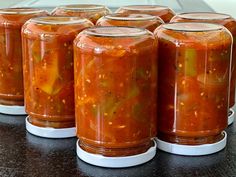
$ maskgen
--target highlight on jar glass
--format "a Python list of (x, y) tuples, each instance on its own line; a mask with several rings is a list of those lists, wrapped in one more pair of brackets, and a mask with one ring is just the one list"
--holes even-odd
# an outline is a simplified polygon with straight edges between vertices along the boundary
[(158, 118), (158, 148), (169, 153), (184, 155), (202, 155), (211, 154), (221, 150), (225, 147), (227, 135), (224, 130), (227, 126), (229, 99), (230, 69), (231, 65), (232, 36), (228, 30), (221, 25), (206, 23), (192, 23), (172, 23), (163, 25), (155, 31), (159, 46), (158, 53), (159, 60), (158, 77), (158, 103), (159, 107)]
[(22, 31), (23, 57), (24, 85), (24, 90), (26, 111), (29, 115), (26, 119), (26, 129), (31, 133), (38, 136), (52, 138), (63, 138), (75, 136), (74, 95), (74, 76), (73, 53), (73, 41), (78, 33), (84, 29), (93, 26), (92, 22), (86, 19), (82, 19), (78, 17), (38, 17), (30, 20), (23, 26)]
[(152, 140), (156, 135), (157, 78), (157, 44), (156, 40), (151, 32), (145, 29), (129, 27), (96, 27), (85, 30), (77, 36), (74, 42), (75, 100), (75, 108), (77, 135), (79, 139), (77, 143), (77, 154), (79, 158), (88, 163), (99, 166), (108, 167), (128, 167), (144, 163), (150, 160), (155, 156), (156, 150), (156, 143)]
[(111, 10), (105, 6), (101, 5), (89, 4), (73, 4), (75, 5), (70, 5), (60, 6), (56, 8), (52, 11), (52, 15), (55, 16), (76, 16), (89, 19), (91, 21), (95, 24), (96, 24), (97, 20), (103, 16), (107, 15), (107, 14), (111, 13)]
[(121, 13), (118, 13), (114, 14), (110, 14), (103, 17), (98, 20), (96, 24), (98, 26), (126, 26), (143, 28), (147, 29), (152, 32), (159, 26), (164, 23), (162, 19), (159, 17), (154, 16), (146, 14), (129, 14)]
[[(236, 41), (236, 22), (234, 18), (229, 15), (225, 14), (218, 13), (212, 12), (193, 12), (189, 13), (183, 13), (179, 14), (172, 18), (171, 22), (204, 22), (220, 24), (226, 27), (231, 33), (233, 37), (233, 41)], [(232, 62), (231, 69), (231, 73), (230, 92), (230, 98), (228, 118), (228, 125), (232, 124), (234, 122), (235, 112), (235, 99), (236, 79), (236, 45), (234, 42), (233, 45)]]
[(152, 5), (131, 5), (127, 6), (124, 6), (119, 8), (116, 12), (117, 13), (121, 13), (138, 14), (147, 14), (159, 17), (166, 23), (168, 23), (175, 14), (175, 12), (170, 8), (166, 6)]
[(25, 115), (24, 99), (23, 80), (22, 58), (21, 39), (21, 28), (24, 23), (29, 19), (36, 16), (40, 16), (47, 15), (47, 12), (43, 10), (31, 8), (8, 8), (4, 9), (0, 9), (0, 113), (15, 115)]

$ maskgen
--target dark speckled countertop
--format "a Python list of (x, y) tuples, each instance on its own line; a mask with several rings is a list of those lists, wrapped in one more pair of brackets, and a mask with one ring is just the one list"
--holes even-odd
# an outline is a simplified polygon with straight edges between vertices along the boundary
[(143, 165), (135, 167), (123, 169), (109, 169), (92, 166), (83, 162), (77, 158), (75, 150), (76, 138), (64, 139), (54, 140), (56, 139), (46, 139), (34, 136), (25, 131), (24, 116), (14, 116), (0, 115), (0, 177), (19, 177), (23, 176), (30, 177), (71, 177), (75, 176), (82, 177), (134, 177), (150, 177), (154, 176), (159, 177), (236, 177), (236, 124), (232, 125), (227, 129), (228, 137), (227, 147), (222, 151), (213, 155), (198, 157), (188, 157), (173, 155), (164, 152), (158, 151), (156, 157), (151, 161)]

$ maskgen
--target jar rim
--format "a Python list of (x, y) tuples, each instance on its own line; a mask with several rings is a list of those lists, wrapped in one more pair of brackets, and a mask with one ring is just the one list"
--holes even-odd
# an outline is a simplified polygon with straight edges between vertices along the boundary
[(100, 37), (116, 37), (114, 38), (121, 37), (135, 37), (144, 35), (149, 33), (148, 30), (140, 28), (133, 27), (121, 26), (95, 26), (97, 27), (93, 27), (85, 29), (84, 32), (85, 34)]
[(46, 12), (45, 10), (36, 8), (30, 8), (24, 7), (22, 8), (1, 8), (0, 10), (0, 14), (7, 14), (11, 15), (16, 14), (33, 14), (37, 13)]
[[(222, 13), (210, 12), (184, 12), (186, 13), (181, 13), (177, 15), (177, 17), (184, 18), (184, 19), (199, 20), (199, 19), (206, 20), (220, 20), (227, 19), (231, 18), (231, 16), (227, 14)], [(200, 15), (201, 15), (203, 16), (197, 17)], [(193, 16), (195, 15), (199, 15), (197, 16)], [(211, 15), (209, 16), (206, 15)]]
[[(142, 21), (149, 20), (153, 20), (157, 19), (157, 17), (152, 15), (144, 14), (127, 14), (119, 13), (115, 13), (113, 14), (109, 14), (105, 16), (104, 17), (108, 19), (120, 21), (122, 20), (123, 21)], [(125, 17), (125, 15), (140, 15), (140, 17)], [(120, 15), (122, 16), (119, 16)]]
[(194, 22), (181, 22), (177, 23), (173, 23), (163, 24), (162, 27), (168, 30), (178, 31), (189, 32), (197, 32), (214, 31), (219, 30), (225, 28), (221, 25), (212, 23)]
[(130, 10), (135, 10), (150, 11), (154, 11), (158, 10), (158, 11), (166, 9), (171, 9), (167, 6), (155, 5), (127, 5), (129, 6), (125, 6), (121, 7), (121, 9)]
[(88, 4), (72, 4), (68, 5), (64, 5), (57, 7), (60, 9), (70, 10), (77, 11), (95, 11), (100, 10), (105, 8), (105, 6), (104, 5)]
[(78, 17), (70, 16), (47, 16), (43, 17), (36, 17), (29, 20), (32, 22), (34, 22), (39, 24), (54, 25), (60, 25), (75, 24), (82, 23), (88, 21), (87, 19)]

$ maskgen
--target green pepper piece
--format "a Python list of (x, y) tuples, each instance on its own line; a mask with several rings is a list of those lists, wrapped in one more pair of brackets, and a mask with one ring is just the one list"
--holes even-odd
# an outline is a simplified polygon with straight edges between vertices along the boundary
[(90, 59), (90, 60), (85, 67), (82, 67), (81, 71), (79, 73), (80, 76), (83, 76), (87, 71), (91, 70), (91, 69), (95, 63), (96, 58), (95, 57), (93, 58), (89, 58), (89, 56), (85, 56)]
[(41, 58), (40, 54), (34, 51), (32, 51), (32, 56), (34, 60), (36, 63), (40, 62), (42, 58)]
[(139, 93), (140, 92), (138, 87), (137, 87), (135, 84), (127, 95), (127, 99), (129, 99), (137, 96)]
[(105, 114), (107, 114), (107, 116), (112, 117), (113, 112), (115, 112), (117, 108), (117, 105), (121, 104), (120, 103), (112, 93), (111, 95), (107, 96), (103, 103), (101, 104), (103, 105), (102, 108), (102, 112)]
[(196, 50), (194, 49), (186, 49), (184, 55), (185, 69), (184, 67), (186, 76), (196, 76), (197, 72), (196, 71)]
[[(132, 98), (136, 97), (139, 93), (140, 92), (137, 86), (133, 86), (130, 92), (128, 93), (126, 98), (118, 100), (119, 99), (112, 94), (108, 96), (107, 97), (102, 104), (103, 105), (102, 112), (108, 116), (109, 118), (113, 118), (113, 117), (116, 113), (119, 108)], [(98, 115), (97, 114), (96, 108), (92, 108), (92, 111), (94, 115)]]
[(137, 78), (145, 78), (146, 74), (145, 76), (145, 72), (143, 68), (137, 68), (136, 74)]
[(101, 87), (106, 88), (110, 85), (109, 84), (108, 80), (102, 79), (99, 84)]
[(32, 57), (35, 62), (37, 63), (41, 61), (42, 59), (40, 51), (41, 50), (40, 47), (40, 42), (37, 40), (33, 42), (31, 46), (32, 53)]

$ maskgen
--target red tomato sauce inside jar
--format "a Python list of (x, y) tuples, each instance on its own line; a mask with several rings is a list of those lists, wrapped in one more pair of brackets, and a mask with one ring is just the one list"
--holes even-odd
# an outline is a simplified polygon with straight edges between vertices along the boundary
[(91, 153), (100, 154), (107, 156), (124, 156), (133, 155), (145, 152), (153, 145), (152, 138), (156, 136), (156, 125), (157, 65), (157, 44), (155, 39), (151, 32), (140, 28), (122, 27), (97, 27), (88, 29), (79, 34), (74, 43), (75, 69), (75, 94), (77, 134), (81, 148)]

